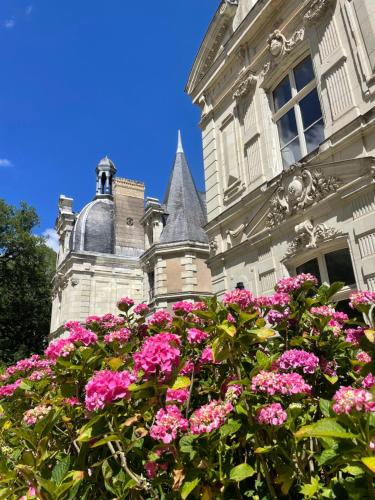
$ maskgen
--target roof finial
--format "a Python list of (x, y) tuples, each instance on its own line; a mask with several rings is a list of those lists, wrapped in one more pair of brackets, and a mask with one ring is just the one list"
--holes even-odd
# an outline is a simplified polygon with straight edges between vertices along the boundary
[(183, 147), (182, 144), (181, 132), (182, 131), (178, 130), (178, 138), (177, 153), (184, 153)]

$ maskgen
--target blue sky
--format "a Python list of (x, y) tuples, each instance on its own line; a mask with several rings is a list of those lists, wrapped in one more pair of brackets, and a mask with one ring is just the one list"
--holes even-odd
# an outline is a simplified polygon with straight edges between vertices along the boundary
[(201, 137), (198, 125), (199, 111), (183, 91), (195, 54), (220, 0), (63, 0), (0, 0), (0, 53), (2, 73), (0, 80), (0, 197), (13, 205), (25, 200), (37, 209), (41, 222), (38, 232), (42, 233), (55, 225), (58, 196), (62, 193), (73, 198), (76, 212), (93, 197), (95, 186), (95, 165), (106, 154), (116, 163), (119, 176), (144, 181), (149, 196), (163, 197), (175, 153), (178, 127), (182, 129), (184, 148), (199, 189), (204, 189)]

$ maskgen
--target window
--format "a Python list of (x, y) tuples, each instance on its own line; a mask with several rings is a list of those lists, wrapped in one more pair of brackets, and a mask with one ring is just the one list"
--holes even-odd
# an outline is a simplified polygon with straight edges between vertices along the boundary
[(348, 297), (349, 293), (356, 285), (354, 271), (349, 250), (345, 248), (320, 255), (296, 267), (296, 274), (306, 273), (310, 273), (316, 276), (321, 284), (323, 282), (330, 284), (340, 281), (345, 283), (344, 288), (338, 294), (337, 300), (343, 300)]
[(273, 92), (274, 119), (278, 129), (281, 154), (284, 168), (296, 162), (319, 146), (324, 139), (324, 126), (321, 108), (317, 92), (311, 58), (308, 57), (296, 66), (282, 81)]

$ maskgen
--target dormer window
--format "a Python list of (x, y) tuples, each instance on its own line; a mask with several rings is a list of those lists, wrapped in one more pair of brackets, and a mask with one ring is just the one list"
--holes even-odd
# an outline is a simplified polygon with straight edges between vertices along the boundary
[(324, 139), (324, 126), (321, 108), (316, 87), (316, 82), (313, 70), (311, 58), (307, 57), (289, 72), (286, 76), (273, 91), (274, 120), (277, 125), (283, 166), (285, 168), (298, 161), (318, 147)]

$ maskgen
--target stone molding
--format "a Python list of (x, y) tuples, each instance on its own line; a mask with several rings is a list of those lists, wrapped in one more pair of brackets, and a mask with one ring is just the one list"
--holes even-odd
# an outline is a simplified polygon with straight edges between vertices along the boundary
[(328, 226), (323, 223), (317, 224), (315, 227), (310, 220), (305, 220), (304, 222), (295, 226), (295, 232), (297, 235), (289, 244), (283, 260), (293, 257), (301, 251), (308, 249), (316, 249), (322, 243), (333, 240), (337, 237), (342, 235), (342, 231)]
[(254, 91), (258, 80), (256, 76), (252, 72), (246, 71), (244, 75), (245, 76), (241, 76), (237, 84), (235, 92), (233, 94), (233, 98), (237, 101), (244, 97), (249, 93)]
[(319, 20), (333, 2), (333, 0), (312, 0), (310, 4), (309, 9), (304, 16), (304, 20), (305, 24), (313, 24), (319, 21)]
[(276, 193), (270, 200), (270, 208), (266, 220), (267, 229), (273, 229), (283, 222), (288, 217), (323, 199), (337, 190), (341, 184), (341, 180), (333, 176), (325, 176), (320, 169), (309, 169), (300, 164), (296, 164), (295, 168), (301, 168), (299, 173), (287, 175), (284, 174), (280, 180)]

